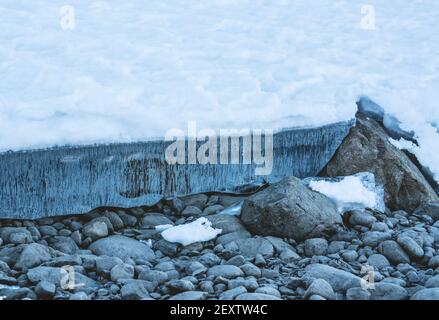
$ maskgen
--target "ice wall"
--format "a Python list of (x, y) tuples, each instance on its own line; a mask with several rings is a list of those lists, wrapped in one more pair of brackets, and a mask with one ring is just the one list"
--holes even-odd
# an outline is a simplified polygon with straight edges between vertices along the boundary
[(268, 176), (255, 176), (255, 165), (170, 165), (165, 162), (165, 149), (171, 142), (151, 141), (152, 142), (56, 148), (36, 151), (8, 152), (0, 154), (0, 218), (13, 218), (32, 219), (49, 216), (84, 213), (101, 206), (129, 207), (151, 204), (164, 197), (210, 191), (232, 191), (235, 186), (262, 180), (276, 181), (287, 175), (294, 175), (302, 178), (316, 175), (331, 158), (353, 124), (352, 120), (316, 128), (283, 130), (275, 134), (273, 140), (273, 172)]

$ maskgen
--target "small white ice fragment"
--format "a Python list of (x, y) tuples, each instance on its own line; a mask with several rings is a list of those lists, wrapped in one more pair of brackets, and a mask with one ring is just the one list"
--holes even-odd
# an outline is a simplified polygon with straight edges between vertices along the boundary
[(217, 237), (222, 231), (222, 229), (215, 229), (211, 227), (212, 223), (206, 218), (202, 217), (193, 222), (177, 226), (174, 226), (165, 230), (161, 233), (162, 237), (169, 242), (180, 243), (185, 246), (189, 245), (196, 242), (201, 242), (208, 241)]
[(217, 214), (224, 215), (239, 216), (241, 215), (242, 205), (243, 207), (243, 202), (241, 202), (237, 204), (226, 208)]
[(383, 188), (376, 185), (374, 175), (371, 173), (360, 173), (353, 176), (343, 177), (340, 181), (313, 180), (309, 183), (309, 187), (313, 190), (321, 193), (332, 199), (336, 204), (340, 212), (345, 212), (351, 210), (368, 208), (377, 210), (381, 212), (385, 212), (384, 196), (384, 192)]

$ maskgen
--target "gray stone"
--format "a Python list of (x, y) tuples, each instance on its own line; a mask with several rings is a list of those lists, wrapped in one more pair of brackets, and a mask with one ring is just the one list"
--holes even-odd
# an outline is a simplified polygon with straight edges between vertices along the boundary
[(108, 228), (106, 223), (101, 221), (91, 221), (91, 222), (85, 225), (82, 231), (82, 232), (85, 237), (89, 237), (93, 240), (99, 239), (108, 236), (109, 233)]
[(279, 254), (279, 258), (283, 261), (287, 263), (293, 262), (301, 259), (301, 257), (295, 252), (289, 249), (285, 249)]
[(342, 224), (341, 217), (335, 205), (330, 199), (323, 195), (308, 188), (301, 180), (294, 177), (290, 177), (284, 179), (253, 195), (244, 201), (242, 210), (241, 219), (246, 226), (254, 233), (266, 236), (275, 236), (285, 238), (292, 238), (297, 241), (302, 241), (308, 238), (325, 236), (336, 232)]
[(125, 261), (126, 259), (130, 258), (134, 260), (141, 259), (148, 261), (152, 260), (155, 256), (151, 248), (144, 244), (139, 241), (123, 236), (118, 235), (114, 235), (109, 237), (100, 239), (90, 245), (89, 249), (96, 255), (104, 255), (117, 257)]
[(373, 248), (377, 246), (382, 242), (391, 239), (392, 236), (390, 232), (385, 232), (369, 231), (371, 232), (366, 232), (363, 236), (362, 241), (364, 245), (369, 246)]
[(305, 254), (310, 257), (317, 255), (320, 256), (325, 255), (327, 251), (328, 246), (328, 242), (324, 239), (320, 238), (314, 238), (312, 239), (307, 239), (305, 242)]
[(118, 215), (122, 220), (124, 224), (125, 227), (132, 227), (136, 226), (137, 222), (138, 222), (137, 218), (133, 216), (122, 211), (118, 211)]
[(78, 247), (76, 243), (69, 237), (56, 236), (51, 243), (51, 247), (54, 249), (70, 255), (76, 253), (79, 248)]
[(133, 279), (134, 277), (134, 272), (135, 274), (134, 268), (131, 264), (122, 263), (116, 265), (112, 268), (110, 273), (111, 279), (112, 281), (117, 282), (121, 279)]
[(407, 290), (397, 285), (389, 283), (385, 283), (381, 282), (375, 284), (375, 288), (372, 290), (370, 290), (371, 295), (370, 299), (373, 300), (404, 300), (408, 299), (408, 294)]
[(117, 213), (109, 211), (105, 211), (104, 215), (110, 222), (114, 229), (115, 230), (119, 230), (124, 228), (124, 223), (120, 216)]
[(239, 286), (241, 287), (236, 287), (232, 289), (225, 291), (219, 295), (219, 300), (233, 300), (238, 296), (242, 294), (247, 293), (247, 289), (243, 286)]
[(184, 203), (187, 206), (195, 206), (199, 208), (199, 209), (203, 209), (205, 206), (208, 200), (208, 196), (204, 194), (193, 194), (195, 195), (191, 195), (180, 198)]
[(258, 283), (255, 278), (250, 278), (246, 279), (237, 279), (229, 280), (227, 283), (228, 289), (233, 289), (239, 287), (245, 287), (247, 290), (252, 291), (256, 290), (259, 286)]
[(166, 285), (169, 289), (171, 294), (175, 294), (181, 292), (190, 291), (194, 291), (195, 289), (195, 287), (193, 283), (187, 280), (179, 279), (175, 279), (166, 283)]
[(152, 229), (159, 225), (166, 225), (168, 224), (173, 225), (174, 223), (168, 218), (162, 214), (160, 213), (146, 213), (143, 218), (141, 224), (142, 228), (148, 229)]
[(274, 249), (271, 243), (267, 239), (259, 237), (255, 237), (257, 238), (239, 239), (235, 241), (241, 254), (246, 257), (253, 257), (257, 255), (255, 254), (260, 254), (265, 257), (272, 257), (274, 253)]
[(411, 238), (407, 236), (401, 236), (396, 239), (398, 243), (411, 258), (416, 259), (414, 260), (421, 259), (424, 255), (424, 251), (420, 245), (414, 240)]
[(221, 260), (218, 256), (213, 253), (205, 253), (199, 258), (199, 262), (203, 264), (203, 265), (207, 267), (211, 267), (215, 265), (218, 265), (221, 261)]
[(70, 287), (74, 287), (74, 289), (79, 289), (83, 290), (88, 289), (92, 289), (98, 287), (98, 284), (93, 280), (77, 272), (74, 272), (74, 278), (74, 282), (70, 283), (73, 279), (69, 275), (68, 271), (62, 268), (40, 266), (35, 268), (31, 269), (27, 272), (27, 276), (31, 282), (36, 283), (43, 281), (46, 281), (54, 284), (57, 286), (65, 285)]
[(208, 276), (222, 277), (225, 278), (229, 279), (243, 276), (244, 275), (243, 271), (239, 268), (235, 266), (231, 265), (219, 265), (211, 267), (208, 271)]
[(260, 287), (255, 290), (255, 293), (260, 293), (269, 295), (274, 296), (280, 298), (281, 298), (281, 294), (280, 294), (279, 290), (276, 289), (272, 287), (268, 286), (262, 286), (264, 287)]
[(193, 216), (199, 216), (203, 214), (203, 211), (198, 208), (199, 207), (193, 206), (187, 206), (181, 213), (181, 215), (186, 217)]
[(332, 287), (331, 286), (328, 282), (323, 279), (315, 279), (311, 284), (306, 291), (304, 297), (305, 299), (309, 299), (310, 297), (314, 295), (318, 295), (328, 300), (335, 300), (335, 294)]
[(212, 223), (212, 227), (214, 228), (221, 229), (223, 235), (226, 234), (234, 232), (247, 232), (246, 228), (244, 226), (241, 221), (241, 220), (234, 216), (228, 215), (211, 215), (213, 216), (208, 216), (207, 219)]
[(427, 288), (439, 288), (439, 275), (437, 275), (435, 276), (430, 278), (426, 281), (425, 286)]
[(367, 261), (369, 265), (373, 266), (375, 268), (379, 269), (390, 266), (390, 262), (388, 260), (384, 255), (378, 254), (372, 254), (372, 255), (368, 257)]
[(261, 277), (261, 272), (260, 268), (249, 262), (248, 262), (241, 266), (240, 265), (241, 270), (245, 273), (245, 276), (252, 276), (257, 278)]
[(370, 172), (374, 174), (377, 183), (384, 186), (385, 192), (385, 200), (386, 206), (392, 210), (397, 210), (402, 209), (408, 212), (412, 212), (423, 203), (433, 201), (439, 201), (438, 196), (420, 171), (416, 166), (403, 151), (393, 146), (389, 140), (389, 136), (378, 122), (359, 113), (357, 117), (357, 124), (351, 130), (347, 138), (345, 139), (333, 158), (322, 172), (323, 176), (333, 177), (342, 176), (348, 176), (363, 172)]
[(370, 300), (370, 297), (371, 295), (369, 291), (364, 289), (360, 287), (355, 287), (357, 288), (351, 288), (347, 290), (346, 295), (346, 299), (349, 300)]
[(233, 232), (221, 235), (222, 236), (217, 237), (216, 242), (216, 244), (224, 244), (224, 245), (236, 240), (245, 239), (251, 238), (251, 234), (247, 231), (235, 231), (237, 232)]
[(253, 301), (262, 300), (282, 300), (281, 298), (274, 296), (266, 294), (260, 293), (243, 293), (236, 297), (236, 300), (255, 300)]
[(176, 243), (170, 242), (164, 239), (159, 239), (161, 240), (156, 241), (154, 245), (154, 249), (158, 250), (164, 254), (166, 256), (173, 257), (177, 256), (178, 252), (179, 252), (180, 244)]
[(381, 243), (378, 248), (379, 252), (385, 256), (389, 261), (395, 265), (397, 265), (401, 263), (410, 263), (410, 259), (409, 257), (400, 246), (398, 243), (392, 240), (388, 240)]
[(245, 260), (244, 256), (240, 255), (237, 255), (229, 259), (226, 263), (226, 264), (230, 265), (234, 265), (238, 267), (244, 264), (246, 260)]
[(207, 269), (203, 264), (197, 261), (194, 261), (190, 263), (186, 268), (187, 273), (193, 275), (197, 275), (205, 272)]
[(334, 254), (339, 252), (345, 248), (346, 246), (346, 242), (344, 241), (331, 241), (329, 244), (327, 251), (328, 254)]
[(50, 252), (48, 248), (42, 245), (36, 243), (32, 243), (27, 245), (26, 246), (21, 253), (15, 265), (15, 269), (22, 270), (26, 270), (40, 265), (45, 262), (50, 260), (52, 257)]
[(194, 301), (199, 300), (206, 300), (207, 296), (207, 294), (206, 292), (198, 291), (187, 291), (175, 295), (169, 298), (169, 300), (190, 300)]
[(92, 299), (87, 295), (87, 293), (80, 291), (81, 292), (77, 292), (71, 295), (70, 294), (69, 300), (83, 301), (90, 300)]
[(168, 274), (165, 272), (157, 270), (146, 270), (142, 272), (141, 272), (139, 276), (139, 279), (149, 281), (156, 281), (159, 285), (165, 283), (167, 280), (168, 282)]
[(47, 281), (42, 280), (44, 281), (39, 282), (35, 288), (35, 292), (40, 299), (52, 299), (55, 294), (56, 290), (56, 286), (52, 283)]
[(322, 279), (327, 281), (336, 292), (345, 291), (350, 288), (359, 287), (361, 286), (361, 278), (358, 277), (348, 272), (325, 265), (321, 264), (311, 264), (305, 268), (306, 274), (305, 272), (304, 278), (307, 280)]
[(119, 257), (101, 256), (94, 259), (97, 273), (103, 276), (110, 276), (110, 273), (113, 267), (124, 262)]
[(44, 225), (39, 227), (39, 231), (42, 236), (46, 236), (53, 237), (58, 235), (58, 233), (57, 229), (51, 226), (48, 225)]
[(32, 236), (31, 234), (26, 228), (22, 227), (2, 227), (4, 228), (0, 228), (0, 237), (5, 243), (22, 244), (27, 243), (31, 243), (32, 241)]
[(349, 218), (348, 220), (351, 225), (356, 226), (358, 225), (367, 227), (371, 227), (373, 223), (377, 221), (377, 219), (366, 211), (355, 210), (350, 212), (346, 213), (347, 214)]
[(348, 250), (344, 252), (341, 255), (346, 262), (355, 262), (358, 257), (358, 253), (354, 250)]
[(216, 214), (217, 213), (223, 210), (225, 208), (221, 205), (217, 204), (216, 205), (212, 205), (207, 207), (203, 210), (202, 214), (207, 216), (208, 215)]
[(429, 288), (427, 289), (423, 289), (415, 293), (410, 299), (411, 300), (435, 300), (435, 301), (439, 300), (439, 288)]
[(131, 281), (127, 283), (121, 288), (121, 296), (123, 300), (137, 300), (150, 299), (150, 296), (148, 291), (145, 287), (142, 281)]

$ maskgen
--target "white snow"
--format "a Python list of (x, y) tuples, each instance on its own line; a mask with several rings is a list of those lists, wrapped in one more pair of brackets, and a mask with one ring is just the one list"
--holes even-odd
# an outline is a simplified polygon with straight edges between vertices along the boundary
[(375, 185), (375, 179), (373, 173), (361, 173), (356, 175), (344, 177), (339, 181), (316, 180), (309, 182), (309, 187), (313, 190), (324, 194), (335, 202), (340, 212), (343, 212), (355, 209), (360, 209), (369, 208), (384, 212), (385, 207), (384, 200), (384, 193), (382, 188)]
[[(169, 128), (186, 129), (188, 120), (196, 120), (199, 128), (267, 128), (276, 129), (293, 126), (314, 126), (352, 118), (356, 110), (355, 103), (360, 96), (367, 96), (400, 119), (406, 128), (415, 130), (421, 147), (417, 154), (422, 162), (439, 174), (439, 155), (433, 148), (439, 144), (439, 134), (430, 124), (439, 122), (439, 0), (219, 0), (191, 1), (171, 0), (127, 1), (1, 0), (0, 8), (0, 150), (18, 150), (59, 145), (136, 141), (164, 136)], [(75, 29), (63, 29), (61, 25), (66, 13), (59, 10), (66, 4), (71, 5), (75, 15)], [(375, 13), (374, 29), (364, 28), (370, 18)]]
[(216, 229), (211, 227), (212, 224), (207, 218), (203, 217), (189, 223), (168, 228), (161, 233), (162, 237), (166, 240), (170, 242), (179, 243), (185, 246), (197, 242), (201, 242), (208, 241), (217, 237), (223, 231), (220, 229)]

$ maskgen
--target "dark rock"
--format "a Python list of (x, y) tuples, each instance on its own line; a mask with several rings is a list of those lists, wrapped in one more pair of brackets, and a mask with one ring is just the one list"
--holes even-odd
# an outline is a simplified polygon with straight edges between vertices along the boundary
[(376, 120), (369, 119), (364, 115), (359, 114), (357, 117), (357, 125), (351, 128), (349, 135), (345, 139), (333, 158), (323, 171), (321, 175), (330, 177), (343, 176), (348, 176), (363, 172), (369, 172), (374, 173), (377, 183), (383, 185), (385, 190), (385, 200), (386, 206), (393, 210), (401, 209), (411, 212), (424, 203), (432, 201), (439, 201), (438, 196), (417, 167), (412, 162), (405, 153), (394, 146), (390, 143), (388, 135)]
[(422, 215), (426, 215), (431, 217), (436, 222), (439, 218), (439, 201), (434, 201), (430, 202), (424, 203), (417, 208), (416, 209), (413, 213), (415, 215), (421, 216)]
[(159, 250), (165, 255), (168, 256), (173, 257), (177, 255), (179, 250), (180, 246), (178, 243), (174, 243), (167, 241), (163, 239), (159, 239), (154, 245), (154, 249)]
[(207, 216), (210, 215), (215, 214), (223, 210), (225, 208), (221, 205), (217, 204), (216, 205), (212, 205), (207, 207), (203, 210), (202, 214)]
[(181, 215), (185, 217), (194, 216), (199, 216), (203, 214), (203, 211), (197, 207), (195, 206), (187, 206), (181, 213)]
[(401, 236), (397, 238), (398, 245), (399, 244), (409, 256), (415, 260), (420, 259), (424, 256), (424, 251), (420, 245), (414, 240), (411, 238), (407, 236)]
[(367, 258), (367, 263), (375, 268), (379, 269), (390, 266), (390, 262), (388, 260), (384, 255), (378, 254), (373, 254)]
[(185, 206), (195, 206), (202, 210), (205, 206), (208, 200), (208, 196), (204, 194), (194, 194), (196, 195), (191, 195), (183, 197), (181, 199), (185, 204)]
[(76, 243), (70, 237), (66, 237), (58, 236), (54, 238), (53, 238), (51, 243), (51, 247), (57, 250), (70, 255), (75, 253), (79, 249)]
[(349, 300), (370, 300), (370, 297), (371, 295), (369, 291), (361, 288), (362, 287), (358, 287), (354, 288), (351, 288), (347, 290), (346, 295), (346, 299)]
[(194, 291), (195, 289), (195, 287), (193, 283), (187, 280), (180, 279), (180, 280), (174, 279), (176, 280), (172, 280), (166, 283), (166, 285), (169, 289), (172, 295), (180, 292), (189, 291)]
[(326, 254), (328, 247), (328, 243), (325, 239), (319, 238), (314, 238), (312, 239), (307, 239), (305, 242), (305, 254), (310, 257), (317, 255), (317, 256), (321, 256)]
[(219, 297), (219, 300), (233, 300), (238, 296), (242, 294), (247, 293), (247, 289), (243, 286), (239, 286), (241, 287), (236, 287), (232, 289), (222, 292)]
[(222, 235), (223, 235), (234, 232), (247, 232), (246, 228), (244, 226), (238, 218), (234, 216), (226, 215), (211, 215), (213, 216), (208, 216), (207, 219), (212, 223), (212, 227), (214, 228), (221, 229), (222, 231)]
[(339, 228), (342, 223), (341, 217), (335, 205), (330, 199), (319, 193), (311, 190), (300, 180), (294, 177), (290, 177), (282, 180), (281, 182), (274, 184), (244, 201), (241, 218), (244, 224), (254, 233), (266, 236), (275, 236), (279, 237), (292, 238), (297, 241), (301, 241), (313, 237), (320, 237), (335, 233)]
[(318, 295), (328, 300), (335, 300), (335, 294), (332, 287), (331, 286), (328, 282), (323, 279), (315, 279), (311, 284), (306, 291), (304, 297), (305, 299), (309, 299), (312, 295)]
[(102, 221), (98, 221), (92, 220), (92, 221), (85, 225), (82, 231), (82, 232), (85, 237), (89, 237), (93, 240), (96, 240), (107, 236), (109, 233), (108, 227), (106, 223)]
[(117, 282), (121, 279), (133, 279), (134, 277), (134, 268), (132, 265), (125, 263), (121, 263), (116, 265), (111, 269), (110, 276), (112, 281)]

